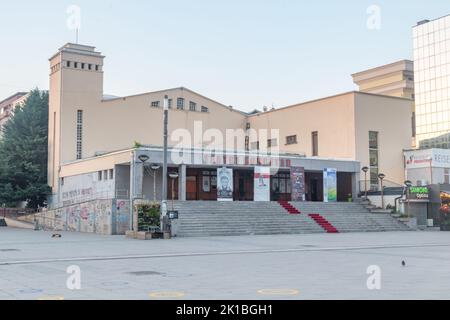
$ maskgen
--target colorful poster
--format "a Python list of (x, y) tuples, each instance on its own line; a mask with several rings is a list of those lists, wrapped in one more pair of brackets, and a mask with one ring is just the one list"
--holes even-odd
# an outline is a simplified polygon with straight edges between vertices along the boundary
[(291, 197), (292, 201), (297, 202), (306, 200), (305, 197), (306, 190), (305, 189), (305, 171), (303, 167), (291, 167)]
[(217, 180), (218, 185), (217, 187), (218, 197), (218, 201), (233, 201), (233, 169), (231, 169), (223, 167), (224, 168), (221, 168), (217, 169)]
[(323, 189), (324, 191), (324, 202), (336, 202), (337, 200), (337, 171), (336, 169), (326, 168), (328, 169), (324, 169), (323, 181), (324, 185)]
[(270, 168), (268, 167), (255, 167), (254, 178), (254, 201), (262, 202), (266, 202), (270, 201)]

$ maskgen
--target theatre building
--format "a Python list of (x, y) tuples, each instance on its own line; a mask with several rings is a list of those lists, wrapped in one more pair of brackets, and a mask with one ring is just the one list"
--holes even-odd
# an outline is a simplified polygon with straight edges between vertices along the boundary
[[(355, 198), (359, 192), (361, 166), (370, 166), (373, 183), (377, 183), (375, 173), (384, 172), (389, 180), (404, 181), (403, 150), (409, 148), (411, 135), (410, 116), (411, 100), (357, 92), (352, 92), (276, 110), (248, 114), (182, 87), (122, 97), (103, 94), (104, 56), (93, 47), (68, 43), (50, 58), (48, 182), (52, 190), (49, 207), (61, 207), (94, 199), (115, 199), (131, 201), (135, 199), (161, 200), (163, 151), (163, 106), (166, 96), (169, 110), (169, 173), (177, 172), (178, 176), (168, 182), (168, 198), (190, 201), (275, 201), (279, 200), (308, 201), (348, 201)], [(223, 147), (210, 152), (208, 142), (211, 138), (204, 138), (212, 131), (224, 137)], [(244, 134), (244, 147), (231, 149), (225, 146), (234, 145), (235, 136), (227, 134), (229, 130)], [(181, 129), (190, 134), (191, 142), (180, 146), (179, 135)], [(269, 131), (267, 136), (249, 134), (251, 129)]]

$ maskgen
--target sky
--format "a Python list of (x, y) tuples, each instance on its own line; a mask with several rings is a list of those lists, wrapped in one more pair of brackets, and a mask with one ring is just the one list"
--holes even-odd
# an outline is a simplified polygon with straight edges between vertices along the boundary
[(317, 0), (313, 1), (299, 0), (193, 0), (189, 1), (173, 0), (156, 1), (132, 0), (105, 0), (87, 1), (35, 0), (0, 1), (0, 101), (18, 91), (26, 91), (36, 87), (48, 90), (49, 58), (66, 42), (75, 42), (77, 33), (73, 29), (74, 13), (67, 13), (72, 4), (80, 8), (80, 20), (79, 43), (94, 46), (106, 56), (104, 93), (122, 96), (183, 86), (222, 103), (248, 112), (266, 106), (280, 107), (357, 89), (352, 81), (351, 74), (370, 68), (404, 59), (412, 59), (412, 26), (422, 19), (433, 19), (450, 14), (450, 0)]

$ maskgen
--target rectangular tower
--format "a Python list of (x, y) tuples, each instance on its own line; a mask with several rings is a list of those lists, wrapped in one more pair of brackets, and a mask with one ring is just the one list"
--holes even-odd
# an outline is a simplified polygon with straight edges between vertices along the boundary
[(83, 121), (87, 113), (94, 112), (96, 108), (101, 102), (103, 95), (103, 64), (104, 56), (95, 51), (95, 47), (68, 43), (59, 49), (57, 53), (50, 58), (49, 112), (48, 151), (48, 183), (54, 195), (58, 192), (60, 182), (58, 173), (61, 164), (83, 158)]
[(414, 48), (414, 61), (416, 104), (416, 130), (418, 145), (421, 149), (428, 148), (450, 148), (450, 15), (432, 21), (426, 20), (420, 22), (413, 28)]

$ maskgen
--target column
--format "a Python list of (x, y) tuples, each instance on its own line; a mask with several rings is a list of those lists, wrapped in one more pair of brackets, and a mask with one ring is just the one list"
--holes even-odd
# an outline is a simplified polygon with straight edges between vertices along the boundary
[(186, 186), (186, 178), (187, 166), (183, 164), (184, 165), (180, 165), (179, 170), (179, 179), (178, 183), (179, 187), (179, 193), (178, 191), (179, 197), (179, 201), (186, 201), (186, 191), (187, 193)]

